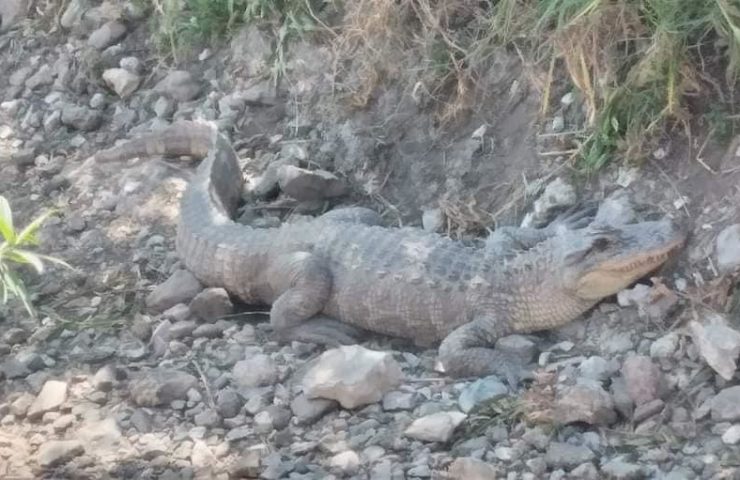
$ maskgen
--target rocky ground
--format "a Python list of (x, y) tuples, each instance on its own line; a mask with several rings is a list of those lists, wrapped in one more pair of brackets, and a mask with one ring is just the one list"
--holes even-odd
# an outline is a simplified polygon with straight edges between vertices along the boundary
[[(331, 52), (323, 46), (299, 42), (286, 62), (289, 81), (276, 88), (264, 76), (270, 38), (247, 27), (222, 51), (204, 50), (188, 68), (168, 69), (151, 53), (144, 16), (137, 3), (70, 1), (53, 21), (46, 17), (10, 24), (9, 3), (3, 4), (0, 40), (0, 192), (9, 199), (20, 224), (51, 206), (62, 212), (43, 227), (41, 249), (72, 263), (77, 272), (52, 268), (42, 276), (27, 275), (39, 315), (33, 319), (15, 304), (5, 307), (0, 324), (0, 478), (278, 478), (635, 479), (740, 479), (740, 389), (734, 373), (740, 347), (734, 280), (740, 261), (739, 150), (672, 137), (639, 170), (615, 166), (576, 189), (551, 140), (582, 122), (573, 93), (568, 93), (542, 129), (532, 121), (537, 96), (526, 88), (517, 60), (502, 53), (493, 66), (479, 109), (451, 133), (435, 129), (433, 118), (406, 92), (388, 86), (365, 111), (348, 111), (330, 100), (341, 79), (331, 77)], [(372, 337), (361, 345), (329, 350), (306, 344), (279, 345), (271, 340), (265, 310), (234, 304), (225, 291), (203, 287), (181, 267), (173, 246), (178, 200), (194, 164), (186, 161), (139, 159), (120, 165), (97, 165), (88, 158), (119, 140), (190, 117), (215, 120), (242, 156), (249, 189), (241, 221), (263, 226), (321, 212), (338, 204), (364, 204), (381, 212), (390, 224), (410, 224), (456, 236), (471, 237), (497, 222), (540, 224), (554, 208), (571, 205), (581, 198), (617, 198), (615, 214), (627, 219), (663, 213), (685, 224), (693, 234), (682, 256), (659, 276), (607, 300), (587, 316), (556, 332), (503, 338), (503, 346), (532, 357), (540, 367), (534, 380), (515, 391), (498, 377), (454, 381), (433, 371), (434, 354), (392, 339)]]

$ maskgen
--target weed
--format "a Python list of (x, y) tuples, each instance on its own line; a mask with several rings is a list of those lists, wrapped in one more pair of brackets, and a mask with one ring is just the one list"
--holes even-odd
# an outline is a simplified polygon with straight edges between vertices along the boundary
[(33, 247), (38, 245), (37, 233), (43, 223), (55, 211), (49, 211), (38, 217), (21, 230), (16, 230), (13, 219), (13, 214), (10, 206), (5, 197), (0, 196), (0, 233), (4, 241), (0, 245), (0, 288), (3, 304), (7, 304), (9, 298), (14, 297), (20, 300), (30, 315), (34, 317), (35, 313), (28, 299), (28, 294), (23, 281), (16, 270), (19, 265), (30, 265), (39, 275), (44, 272), (44, 261), (72, 268), (65, 262), (57, 258), (30, 251), (27, 247)]

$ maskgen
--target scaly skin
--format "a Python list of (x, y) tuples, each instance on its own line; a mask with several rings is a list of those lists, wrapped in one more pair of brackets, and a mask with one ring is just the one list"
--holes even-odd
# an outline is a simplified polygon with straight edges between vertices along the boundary
[(668, 221), (648, 222), (612, 227), (588, 225), (583, 228), (507, 229), (484, 248), (468, 247), (440, 236), (412, 228), (383, 228), (375, 214), (365, 209), (340, 209), (318, 218), (269, 229), (257, 229), (232, 222), (243, 185), (237, 157), (228, 140), (210, 125), (184, 121), (164, 130), (97, 155), (106, 162), (142, 155), (200, 155), (205, 157), (183, 196), (176, 246), (187, 268), (206, 285), (223, 288), (247, 303), (271, 305), (270, 319), (276, 333), (283, 339), (297, 339), (329, 344), (346, 343), (350, 336), (347, 325), (412, 340), (423, 346), (439, 343), (439, 367), (452, 376), (473, 376), (510, 372), (507, 355), (492, 348), (497, 339), (508, 334), (533, 332), (558, 327), (571, 321), (598, 303), (660, 267), (683, 242), (686, 236)]

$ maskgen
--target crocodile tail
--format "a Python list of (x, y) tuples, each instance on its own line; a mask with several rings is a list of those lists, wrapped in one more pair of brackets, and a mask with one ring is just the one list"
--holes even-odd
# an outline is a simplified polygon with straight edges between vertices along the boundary
[(187, 155), (202, 158), (207, 155), (211, 147), (213, 126), (206, 123), (191, 121), (179, 121), (160, 131), (148, 133), (106, 150), (99, 152), (95, 155), (96, 162), (103, 163), (122, 161), (136, 157), (161, 155), (166, 156), (180, 156)]

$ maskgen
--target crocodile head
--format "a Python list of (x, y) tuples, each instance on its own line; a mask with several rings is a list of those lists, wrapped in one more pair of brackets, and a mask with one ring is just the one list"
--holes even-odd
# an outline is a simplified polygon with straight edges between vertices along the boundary
[(591, 227), (563, 236), (563, 266), (561, 279), (567, 289), (574, 293), (576, 297), (585, 300), (598, 300), (615, 294), (662, 266), (685, 241), (687, 235), (669, 220), (662, 220), (609, 227)]

